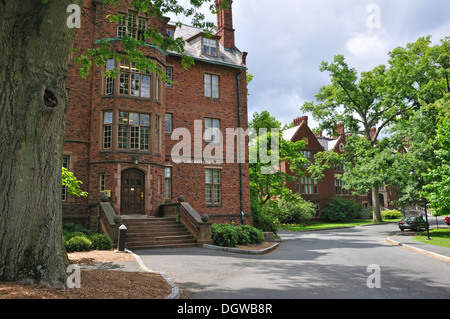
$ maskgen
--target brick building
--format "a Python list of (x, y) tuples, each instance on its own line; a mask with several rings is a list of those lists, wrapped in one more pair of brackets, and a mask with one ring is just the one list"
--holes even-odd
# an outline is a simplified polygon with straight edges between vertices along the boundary
[[(317, 213), (326, 206), (326, 205), (334, 196), (340, 196), (346, 199), (353, 199), (358, 202), (364, 207), (372, 206), (372, 198), (371, 193), (363, 196), (352, 195), (350, 191), (344, 188), (344, 183), (334, 177), (344, 172), (343, 165), (335, 165), (335, 167), (324, 172), (324, 178), (317, 182), (308, 175), (304, 177), (296, 177), (296, 180), (288, 183), (288, 187), (294, 193), (300, 194), (303, 198), (315, 204)], [(326, 137), (321, 134), (314, 134), (308, 125), (308, 116), (302, 116), (293, 121), (294, 127), (283, 132), (283, 138), (294, 142), (302, 140), (306, 141), (306, 146), (303, 152), (304, 157), (309, 159), (312, 163), (315, 154), (319, 152), (328, 151), (333, 151), (342, 154), (346, 143), (343, 125), (338, 125), (337, 130), (338, 136), (332, 138)], [(379, 187), (380, 205), (387, 208), (394, 199), (393, 194), (388, 191), (386, 187)], [(283, 162), (281, 170), (293, 176), (294, 174), (289, 168), (289, 164)]]
[[(92, 208), (97, 206), (102, 194), (107, 194), (116, 213), (120, 215), (158, 215), (162, 205), (176, 201), (180, 194), (200, 215), (208, 214), (211, 222), (229, 222), (231, 218), (239, 221), (243, 211), (246, 218), (250, 213), (248, 164), (226, 161), (221, 154), (232, 148), (235, 138), (224, 136), (227, 128), (247, 128), (246, 54), (235, 47), (232, 19), (232, 0), (227, 10), (219, 9), (217, 31), (209, 39), (201, 30), (185, 25), (178, 27), (167, 18), (159, 19), (140, 14), (121, 2), (119, 9), (104, 5), (100, 0), (86, 0), (83, 8), (85, 13), (74, 43), (77, 52), (82, 52), (102, 40), (109, 41), (116, 52), (122, 52), (120, 38), (126, 33), (137, 37), (148, 27), (155, 27), (162, 33), (176, 38), (181, 37), (186, 41), (185, 52), (193, 58), (196, 64), (186, 70), (181, 64), (181, 55), (171, 52), (166, 52), (153, 45), (146, 46), (143, 53), (163, 68), (175, 83), (171, 86), (160, 80), (156, 75), (141, 71), (126, 61), (108, 60), (105, 67), (93, 66), (87, 78), (83, 79), (79, 76), (77, 66), (70, 62), (67, 84), (68, 102), (66, 133), (64, 151), (64, 165), (83, 182), (82, 188), (89, 193), (88, 197), (78, 198), (63, 191), (63, 215), (65, 220), (77, 219), (88, 224), (97, 217), (91, 214)], [(183, 161), (174, 160), (171, 152), (184, 142)], [(116, 78), (104, 77), (105, 70), (114, 68), (120, 69), (120, 76)], [(106, 15), (121, 13), (121, 21), (117, 23), (108, 22)], [(199, 159), (195, 156), (199, 152), (204, 155)]]

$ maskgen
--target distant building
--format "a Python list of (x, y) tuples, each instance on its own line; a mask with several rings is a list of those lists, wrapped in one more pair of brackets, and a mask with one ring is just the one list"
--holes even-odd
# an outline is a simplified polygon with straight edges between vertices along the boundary
[[(321, 211), (331, 199), (336, 196), (340, 196), (346, 199), (353, 199), (358, 202), (364, 207), (372, 206), (372, 197), (370, 193), (362, 196), (352, 195), (352, 192), (344, 187), (344, 183), (336, 178), (336, 175), (345, 173), (343, 165), (335, 165), (333, 169), (330, 169), (324, 172), (324, 178), (319, 181), (313, 180), (309, 174), (303, 177), (296, 177), (295, 181), (289, 182), (287, 186), (292, 192), (300, 195), (305, 199), (313, 203), (316, 208), (316, 216)], [(308, 116), (302, 116), (293, 121), (294, 127), (283, 131), (283, 138), (294, 142), (303, 140), (306, 144), (305, 150), (302, 150), (303, 156), (313, 162), (315, 153), (326, 151), (333, 151), (342, 154), (346, 142), (343, 125), (338, 125), (337, 130), (338, 136), (333, 138), (325, 137), (320, 133), (316, 135), (312, 131), (308, 125)], [(387, 208), (394, 197), (385, 187), (380, 187), (380, 205)], [(295, 177), (295, 173), (290, 170), (289, 164), (284, 162), (281, 170)]]

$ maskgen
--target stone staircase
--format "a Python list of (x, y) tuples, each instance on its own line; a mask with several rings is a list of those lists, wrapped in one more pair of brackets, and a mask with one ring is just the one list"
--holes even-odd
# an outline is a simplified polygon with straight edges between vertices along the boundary
[(141, 217), (137, 218), (124, 218), (123, 221), (127, 228), (125, 248), (132, 250), (162, 248), (172, 248), (195, 247), (197, 246), (197, 241), (181, 223), (174, 218), (170, 217)]

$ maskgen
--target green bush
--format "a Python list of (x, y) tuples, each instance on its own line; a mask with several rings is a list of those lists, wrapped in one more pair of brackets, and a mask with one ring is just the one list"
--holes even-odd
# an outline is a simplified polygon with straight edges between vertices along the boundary
[(403, 215), (400, 211), (396, 210), (390, 210), (388, 211), (382, 211), (381, 214), (382, 219), (398, 219), (403, 217)]
[(92, 243), (88, 238), (81, 236), (75, 236), (67, 240), (65, 247), (67, 252), (85, 251), (89, 251), (92, 250)]
[(92, 243), (92, 246), (94, 250), (108, 250), (112, 249), (112, 241), (108, 235), (104, 234), (95, 234), (89, 237), (89, 238)]
[(238, 242), (237, 238), (238, 238), (237, 232), (235, 226), (227, 224), (212, 224), (212, 239), (215, 245), (226, 247), (234, 247), (236, 246)]
[(251, 201), (251, 211), (253, 219), (253, 226), (258, 229), (264, 232), (271, 232), (276, 234), (278, 229), (278, 223), (276, 219), (270, 210), (261, 207), (257, 201)]
[(67, 252), (81, 251), (96, 250), (108, 250), (112, 249), (112, 241), (108, 235), (104, 234), (95, 234), (91, 231), (84, 228), (74, 223), (63, 223), (63, 243), (65, 248)]
[(275, 215), (278, 219), (281, 224), (305, 224), (309, 223), (314, 216), (315, 208), (313, 204), (294, 194), (288, 199), (284, 198), (278, 199), (276, 203), (275, 210)]
[(229, 224), (212, 224), (212, 238), (215, 245), (226, 247), (236, 247), (236, 245), (240, 245), (259, 244), (264, 241), (264, 236), (262, 231), (252, 226), (246, 225), (239, 225), (237, 226)]
[(341, 197), (337, 196), (332, 199), (332, 202), (327, 203), (326, 207), (320, 211), (320, 217), (325, 220), (334, 221), (346, 221), (358, 218), (361, 213), (362, 209), (360, 204), (356, 202), (352, 199), (344, 199)]

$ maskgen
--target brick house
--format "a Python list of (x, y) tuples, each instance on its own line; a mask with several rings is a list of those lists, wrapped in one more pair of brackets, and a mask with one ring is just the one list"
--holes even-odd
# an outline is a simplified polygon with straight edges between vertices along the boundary
[[(371, 193), (362, 196), (356, 195), (352, 195), (350, 191), (344, 188), (344, 183), (334, 177), (338, 174), (342, 174), (344, 171), (343, 165), (335, 165), (335, 167), (324, 172), (324, 178), (317, 182), (308, 175), (304, 177), (296, 177), (296, 181), (288, 182), (288, 188), (294, 193), (300, 194), (303, 198), (315, 204), (316, 208), (316, 216), (318, 216), (319, 211), (324, 208), (331, 199), (336, 196), (340, 196), (346, 199), (353, 199), (358, 202), (364, 207), (372, 206), (372, 198)], [(294, 142), (302, 140), (306, 141), (306, 146), (303, 152), (304, 157), (309, 159), (312, 163), (315, 154), (319, 152), (328, 151), (333, 151), (342, 154), (346, 143), (343, 125), (338, 125), (337, 130), (338, 136), (330, 138), (324, 136), (320, 133), (315, 135), (308, 125), (308, 116), (302, 116), (293, 121), (294, 127), (288, 129), (283, 132), (283, 138)], [(384, 207), (388, 207), (390, 202), (395, 199), (392, 193), (385, 187), (380, 187), (380, 204)], [(290, 169), (288, 163), (282, 163), (282, 171), (294, 176), (294, 174)]]
[[(67, 82), (68, 102), (64, 151), (64, 165), (83, 182), (82, 188), (89, 193), (88, 197), (78, 198), (63, 191), (63, 216), (65, 220), (73, 220), (92, 225), (98, 217), (93, 213), (93, 207), (97, 207), (102, 194), (107, 194), (116, 213), (120, 215), (138, 215), (157, 216), (163, 205), (176, 202), (180, 195), (201, 215), (208, 214), (211, 222), (228, 222), (232, 219), (239, 221), (243, 212), (247, 223), (251, 223), (250, 217), (248, 161), (240, 163), (221, 160), (219, 154), (233, 147), (234, 137), (226, 138), (225, 133), (227, 128), (247, 128), (246, 54), (235, 47), (231, 0), (227, 10), (220, 9), (217, 20), (218, 24), (215, 34), (209, 38), (200, 30), (186, 25), (178, 27), (167, 18), (159, 19), (140, 14), (122, 2), (118, 9), (105, 5), (100, 0), (86, 0), (83, 8), (85, 13), (74, 43), (77, 52), (82, 52), (100, 40), (108, 40), (117, 52), (122, 52), (120, 39), (126, 32), (137, 37), (145, 28), (154, 27), (167, 36), (181, 37), (186, 41), (185, 52), (194, 58), (196, 64), (187, 70), (181, 65), (181, 55), (171, 52), (166, 52), (153, 45), (148, 45), (143, 52), (165, 70), (175, 83), (171, 85), (161, 81), (155, 74), (142, 72), (126, 61), (109, 60), (104, 67), (93, 66), (87, 78), (83, 79), (79, 76), (77, 66), (70, 62)], [(182, 142), (187, 142), (193, 151), (182, 161), (174, 161), (171, 151)], [(120, 69), (120, 77), (108, 78), (104, 76), (105, 69)], [(112, 23), (107, 20), (106, 15), (121, 13), (121, 23)], [(177, 129), (183, 129), (191, 134), (190, 139), (177, 133)], [(195, 156), (200, 149), (204, 156), (198, 161)], [(223, 144), (219, 139), (219, 132), (223, 132)]]

